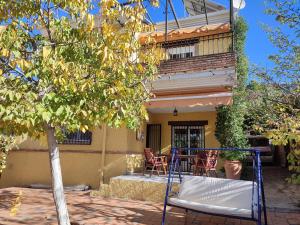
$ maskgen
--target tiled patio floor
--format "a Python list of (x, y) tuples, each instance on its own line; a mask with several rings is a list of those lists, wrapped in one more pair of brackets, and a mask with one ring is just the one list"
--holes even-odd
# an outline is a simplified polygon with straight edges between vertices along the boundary
[[(162, 210), (162, 205), (139, 201), (135, 201), (115, 199), (105, 199), (101, 197), (90, 197), (89, 192), (67, 192), (67, 199), (71, 220), (80, 224), (102, 224), (115, 225), (119, 224), (152, 225), (159, 225), (161, 220)], [(24, 224), (31, 225), (56, 224), (56, 217), (51, 192), (44, 190), (17, 188), (0, 189), (0, 224)], [(207, 225), (256, 224), (251, 222), (222, 218), (224, 217), (214, 217), (201, 214), (190, 214), (188, 217), (188, 224)], [(274, 211), (268, 212), (270, 225), (300, 225), (300, 212), (283, 212)], [(169, 208), (168, 221), (168, 225), (184, 225), (184, 210)], [(13, 201), (17, 198), (19, 191), (22, 191), (21, 204), (16, 216), (10, 216), (10, 209)]]

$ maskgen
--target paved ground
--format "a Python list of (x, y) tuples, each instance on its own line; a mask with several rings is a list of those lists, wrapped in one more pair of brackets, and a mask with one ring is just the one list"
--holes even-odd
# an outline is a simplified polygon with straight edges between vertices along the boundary
[(264, 167), (263, 170), (266, 198), (267, 202), (267, 206), (270, 208), (283, 209), (300, 210), (300, 185), (293, 185), (286, 182), (286, 179), (289, 175), (287, 170), (279, 167)]
[[(80, 224), (96, 224), (121, 225), (125, 224), (138, 225), (159, 225), (161, 220), (162, 205), (148, 202), (113, 199), (105, 199), (101, 197), (90, 197), (90, 192), (66, 192), (71, 220)], [(56, 219), (51, 192), (45, 190), (17, 188), (0, 189), (0, 224), (24, 224), (31, 225), (56, 224)], [(215, 225), (256, 224), (251, 222), (230, 219), (226, 219), (222, 217), (215, 217), (199, 214), (189, 214), (187, 224), (208, 225)], [(274, 210), (268, 212), (269, 215), (270, 225), (300, 225), (300, 212), (282, 212)], [(182, 210), (169, 208), (168, 219), (168, 225), (184, 225), (184, 211)], [(10, 216), (10, 209), (14, 201), (15, 203), (22, 202), (15, 216)], [(22, 193), (20, 198), (19, 196), (20, 190)]]

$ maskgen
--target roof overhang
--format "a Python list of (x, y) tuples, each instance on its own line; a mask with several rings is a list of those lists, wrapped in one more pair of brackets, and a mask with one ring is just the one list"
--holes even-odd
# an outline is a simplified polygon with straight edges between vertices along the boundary
[[(211, 35), (216, 34), (230, 32), (230, 24), (228, 23), (219, 23), (217, 24), (207, 25), (195, 27), (184, 28), (176, 29), (172, 30), (167, 33), (168, 37), (167, 40), (170, 41), (174, 41), (178, 40), (195, 38), (203, 36)], [(139, 36), (141, 43), (144, 44), (148, 42), (148, 40), (152, 41), (154, 38), (154, 42), (161, 43), (165, 41), (165, 32), (163, 31), (153, 31), (155, 32), (147, 33), (141, 33)]]
[(207, 93), (194, 95), (172, 96), (163, 96), (151, 99), (146, 104), (148, 111), (156, 112), (161, 111), (169, 112), (169, 110), (176, 108), (186, 112), (197, 111), (204, 111), (210, 109), (209, 111), (214, 111), (215, 107), (219, 105), (228, 105), (232, 104), (232, 96), (233, 96), (232, 92), (222, 92), (218, 93)]

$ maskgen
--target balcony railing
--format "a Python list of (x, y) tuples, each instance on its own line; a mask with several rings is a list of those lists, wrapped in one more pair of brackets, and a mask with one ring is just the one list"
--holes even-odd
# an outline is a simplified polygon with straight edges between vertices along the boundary
[(161, 44), (161, 48), (165, 49), (166, 55), (166, 60), (179, 59), (189, 58), (197, 56), (202, 56), (216, 54), (232, 52), (233, 41), (231, 32), (227, 32), (229, 33), (225, 33), (203, 36), (197, 38), (180, 40), (181, 41), (172, 41), (166, 42)]

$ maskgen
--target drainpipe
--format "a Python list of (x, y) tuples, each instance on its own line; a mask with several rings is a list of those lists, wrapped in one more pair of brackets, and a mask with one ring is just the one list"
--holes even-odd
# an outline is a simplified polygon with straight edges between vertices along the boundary
[(104, 182), (104, 175), (105, 163), (105, 159), (106, 145), (106, 141), (107, 137), (106, 132), (107, 126), (105, 125), (107, 124), (103, 125), (102, 146), (101, 159), (100, 176), (100, 188), (101, 186)]

